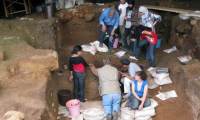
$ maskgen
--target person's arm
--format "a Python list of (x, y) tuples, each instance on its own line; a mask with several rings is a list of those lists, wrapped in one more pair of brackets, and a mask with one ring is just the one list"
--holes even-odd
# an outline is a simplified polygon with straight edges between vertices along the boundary
[(104, 9), (104, 10), (101, 14), (99, 18), (100, 25), (105, 26), (104, 20), (106, 16), (107, 10), (108, 9)]
[(152, 14), (155, 20), (154, 23), (155, 26), (156, 23), (161, 21), (161, 16), (156, 14)]
[(115, 15), (116, 13), (115, 17), (116, 21), (115, 20), (114, 28), (112, 28), (116, 30), (118, 28), (119, 24), (119, 15), (116, 11)]
[(141, 101), (141, 98), (136, 94), (134, 84), (132, 84), (132, 93), (137, 99)]
[(89, 67), (88, 63), (87, 63), (83, 57), (81, 57), (84, 65), (85, 67)]
[(148, 85), (146, 85), (144, 90), (143, 97), (141, 99), (141, 103), (139, 107), (139, 110), (143, 109), (144, 104), (146, 100), (148, 91)]
[(69, 79), (71, 82), (73, 78), (73, 69), (71, 59), (69, 59), (69, 68), (70, 72)]
[(93, 74), (97, 76), (98, 76), (98, 73), (96, 67), (92, 64), (90, 64), (90, 68)]

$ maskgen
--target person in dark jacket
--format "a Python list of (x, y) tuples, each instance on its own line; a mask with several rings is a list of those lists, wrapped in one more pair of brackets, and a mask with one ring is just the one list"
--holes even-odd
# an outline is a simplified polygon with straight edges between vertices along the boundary
[(82, 50), (81, 46), (78, 45), (74, 47), (72, 53), (71, 57), (69, 59), (69, 65), (70, 75), (69, 80), (72, 81), (73, 79), (74, 84), (73, 91), (74, 97), (75, 99), (79, 99), (81, 102), (85, 102), (85, 82), (86, 72), (86, 68), (88, 65), (84, 59), (81, 55), (82, 55)]

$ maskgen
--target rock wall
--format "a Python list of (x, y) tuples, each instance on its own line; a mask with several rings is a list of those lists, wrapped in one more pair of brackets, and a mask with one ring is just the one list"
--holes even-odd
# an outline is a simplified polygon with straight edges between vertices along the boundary
[(178, 16), (175, 16), (172, 21), (171, 36), (170, 42), (172, 45), (176, 45), (181, 51), (184, 54), (188, 54), (196, 58), (200, 59), (200, 25), (200, 20), (196, 19), (181, 20)]
[(0, 35), (7, 36), (17, 36), (22, 38), (26, 41), (32, 46), (36, 48), (50, 49), (54, 49), (56, 48), (55, 44), (56, 45), (55, 41), (56, 39), (56, 20), (54, 19), (48, 19), (27, 17), (25, 18), (16, 19), (10, 20), (0, 20), (0, 29), (1, 27)]
[[(53, 100), (53, 96), (50, 90), (48, 85), (51, 80), (51, 73), (49, 72), (56, 70), (58, 67), (58, 60), (57, 53), (52, 50), (48, 50), (36, 49), (21, 40), (16, 40), (16, 38), (11, 39), (4, 39), (0, 38), (0, 51), (4, 51), (5, 55), (6, 56), (4, 60), (0, 62), (0, 100), (1, 98), (0, 104), (1, 108), (0, 111), (0, 119), (4, 119), (2, 117), (6, 112), (11, 110), (18, 111), (24, 113), (26, 120), (55, 120), (56, 113), (57, 115), (56, 103), (53, 105), (47, 102), (47, 97)], [(53, 106), (54, 107), (50, 107), (50, 104)]]
[(175, 16), (172, 20), (172, 24), (171, 37), (170, 41), (171, 45), (176, 45), (179, 50), (181, 56), (182, 55), (191, 55), (193, 58), (194, 59), (190, 64), (182, 66), (181, 71), (182, 71), (180, 75), (182, 76), (182, 79), (185, 84), (184, 87), (186, 93), (189, 99), (189, 102), (191, 106), (193, 111), (192, 111), (194, 116), (194, 120), (199, 120), (200, 118), (200, 93), (199, 95), (200, 87), (200, 71), (199, 73), (200, 65), (200, 61), (199, 63), (200, 57), (200, 20), (196, 19), (192, 18), (194, 19), (181, 20), (178, 16)]

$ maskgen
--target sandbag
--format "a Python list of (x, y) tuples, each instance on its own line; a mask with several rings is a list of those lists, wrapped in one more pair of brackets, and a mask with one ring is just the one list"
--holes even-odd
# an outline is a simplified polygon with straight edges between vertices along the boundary
[(101, 109), (93, 108), (88, 109), (83, 111), (83, 116), (84, 120), (94, 120), (95, 117), (95, 120), (103, 120), (104, 118), (104, 111)]
[(95, 46), (97, 51), (102, 52), (108, 52), (108, 48), (104, 43), (102, 47), (99, 47), (100, 42), (98, 41), (93, 41), (95, 42), (91, 42), (90, 45)]
[(140, 117), (134, 119), (136, 120), (151, 120), (152, 119), (151, 116), (143, 116), (145, 117)]
[(95, 46), (89, 45), (81, 45), (83, 51), (91, 53), (93, 55), (95, 55), (97, 51)]

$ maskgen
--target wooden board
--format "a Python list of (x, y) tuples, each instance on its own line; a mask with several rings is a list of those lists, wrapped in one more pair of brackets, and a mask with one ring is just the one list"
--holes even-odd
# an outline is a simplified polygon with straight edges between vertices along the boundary
[(195, 11), (182, 9), (176, 8), (172, 8), (160, 6), (145, 5), (143, 5), (149, 9), (163, 11), (176, 13), (181, 14), (183, 14), (187, 16), (194, 17), (200, 17), (200, 10), (199, 12)]

